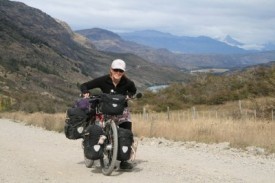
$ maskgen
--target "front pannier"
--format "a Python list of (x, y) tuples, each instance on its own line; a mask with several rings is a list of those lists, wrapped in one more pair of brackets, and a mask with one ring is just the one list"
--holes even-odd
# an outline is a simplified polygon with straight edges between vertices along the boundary
[(101, 158), (102, 156), (103, 158), (103, 148), (101, 144), (98, 144), (100, 136), (103, 135), (104, 135), (104, 133), (101, 127), (95, 124), (89, 126), (85, 129), (85, 133), (83, 143), (84, 153), (85, 157), (92, 160), (96, 160)]
[(129, 160), (131, 155), (131, 147), (134, 140), (133, 139), (133, 134), (130, 130), (122, 128), (118, 128), (118, 151), (117, 160), (124, 161)]
[(123, 95), (105, 94), (101, 96), (101, 111), (103, 114), (112, 115), (122, 115), (124, 110), (126, 101), (126, 97)]
[(78, 108), (71, 108), (67, 110), (67, 117), (65, 121), (64, 131), (65, 135), (68, 139), (77, 139), (82, 138), (83, 131), (85, 127), (85, 123), (87, 119), (88, 116), (87, 115), (84, 111)]

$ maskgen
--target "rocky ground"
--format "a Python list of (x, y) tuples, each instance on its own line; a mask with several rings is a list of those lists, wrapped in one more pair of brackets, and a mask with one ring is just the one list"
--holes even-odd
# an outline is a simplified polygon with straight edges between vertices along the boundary
[(253, 147), (249, 147), (246, 151), (230, 148), (228, 143), (216, 144), (209, 145), (192, 142), (175, 142), (162, 139), (151, 139), (147, 138), (139, 139), (139, 143), (136, 160), (132, 162), (134, 166), (133, 170), (129, 171), (115, 170), (111, 176), (103, 176), (97, 161), (94, 167), (90, 168), (85, 167), (83, 159), (83, 152), (81, 146), (81, 140), (68, 140), (63, 133), (58, 133), (44, 130), (40, 128), (30, 126), (26, 126), (22, 123), (16, 123), (9, 120), (0, 119), (0, 182), (3, 183), (61, 183), (89, 182), (120, 183), (134, 183), (147, 182), (154, 183), (195, 182), (229, 182), (236, 183), (240, 182), (255, 183), (259, 182), (270, 183), (275, 181), (275, 155), (265, 155), (264, 149)]

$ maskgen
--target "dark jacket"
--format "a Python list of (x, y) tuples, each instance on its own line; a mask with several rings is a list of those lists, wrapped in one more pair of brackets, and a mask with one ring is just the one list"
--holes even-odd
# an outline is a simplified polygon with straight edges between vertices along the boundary
[(82, 93), (85, 91), (96, 88), (100, 88), (103, 93), (107, 93), (109, 94), (113, 89), (116, 94), (120, 94), (125, 95), (132, 96), (136, 93), (136, 89), (137, 90), (135, 85), (134, 82), (127, 78), (128, 77), (122, 76), (122, 77), (116, 88), (112, 81), (111, 77), (109, 75), (105, 75), (105, 76), (100, 77), (82, 84), (81, 83), (80, 89)]

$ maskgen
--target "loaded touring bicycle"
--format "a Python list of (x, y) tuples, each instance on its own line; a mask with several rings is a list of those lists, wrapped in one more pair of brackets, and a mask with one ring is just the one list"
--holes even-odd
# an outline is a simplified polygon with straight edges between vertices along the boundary
[[(117, 94), (104, 94), (92, 95), (90, 98), (90, 109), (88, 113), (83, 113), (78, 109), (74, 108), (68, 109), (66, 121), (64, 129), (66, 137), (70, 139), (76, 139), (83, 138), (84, 159), (86, 167), (91, 168), (95, 160), (99, 160), (103, 175), (110, 175), (114, 170), (117, 161), (125, 161), (129, 160), (134, 152), (132, 147), (133, 141), (133, 135), (131, 131), (127, 129), (119, 128), (118, 123), (124, 111), (126, 100), (126, 96)], [(139, 93), (134, 98), (139, 98), (143, 95)]]

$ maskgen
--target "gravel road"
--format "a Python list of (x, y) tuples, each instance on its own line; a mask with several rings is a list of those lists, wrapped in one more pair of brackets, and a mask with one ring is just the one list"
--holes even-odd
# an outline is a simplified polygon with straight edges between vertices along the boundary
[(63, 133), (58, 133), (44, 130), (40, 128), (30, 126), (26, 126), (22, 123), (17, 123), (4, 119), (0, 119), (0, 183), (73, 183), (77, 182), (84, 183), (88, 182), (107, 183), (159, 183), (163, 182), (167, 183), (202, 182), (224, 182), (237, 183), (241, 182), (254, 183), (275, 183), (275, 155), (264, 156), (263, 150), (251, 147), (248, 151), (243, 151), (236, 149), (229, 148), (228, 143), (216, 144), (210, 145), (191, 142), (175, 142), (162, 139), (148, 139), (150, 138), (139, 139), (139, 146), (137, 152), (137, 156), (134, 162), (134, 169), (130, 171), (115, 170), (111, 176), (104, 176), (101, 172), (98, 162), (93, 168), (86, 168), (83, 159), (83, 152), (81, 146), (81, 140), (68, 140)]

